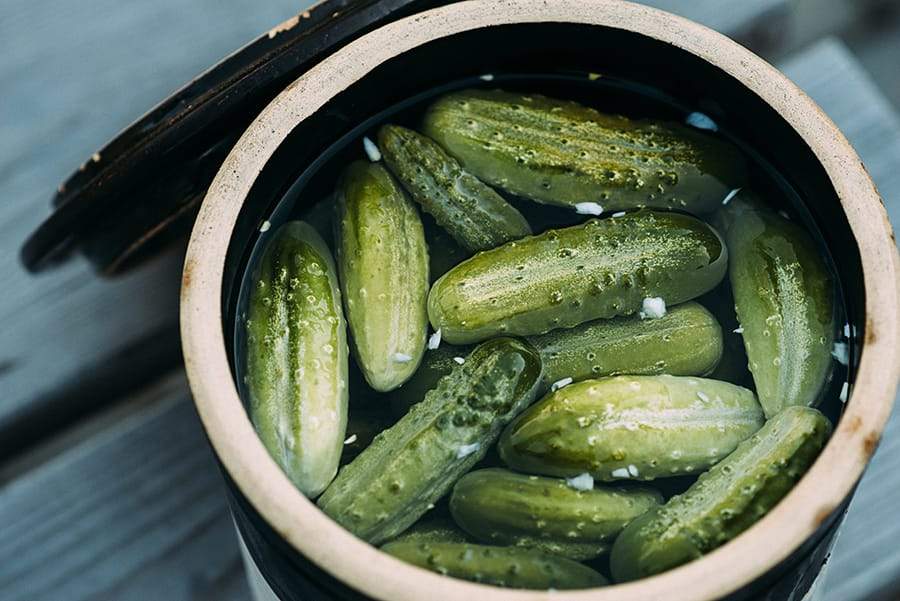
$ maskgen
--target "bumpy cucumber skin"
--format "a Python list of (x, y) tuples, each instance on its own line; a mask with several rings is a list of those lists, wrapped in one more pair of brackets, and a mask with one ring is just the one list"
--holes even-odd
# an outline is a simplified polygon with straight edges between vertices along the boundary
[(611, 557), (611, 568), (615, 580), (621, 582), (633, 580), (665, 571), (699, 557), (734, 538), (761, 518), (784, 497), (812, 464), (823, 447), (831, 431), (831, 424), (822, 414), (811, 408), (794, 406), (787, 408), (769, 420), (759, 432), (739, 445), (733, 453), (697, 480), (686, 492), (671, 499), (663, 506), (652, 510), (632, 522), (615, 541)]
[[(698, 303), (688, 302), (672, 307), (662, 318), (641, 320), (637, 315), (607, 319), (599, 319), (571, 328), (552, 331), (544, 335), (528, 337), (528, 341), (540, 352), (544, 369), (542, 391), (548, 390), (554, 382), (570, 377), (575, 381), (620, 374), (639, 375), (705, 375), (715, 368), (722, 356), (723, 342), (722, 329), (713, 315)], [(437, 349), (427, 352), (419, 369), (407, 383), (392, 394), (391, 403), (398, 415), (405, 413), (411, 405), (420, 401), (439, 379), (451, 371), (454, 357), (467, 354), (469, 348), (443, 344)]]
[(741, 194), (728, 204), (718, 216), (731, 252), (729, 274), (750, 368), (761, 403), (768, 418), (788, 406), (812, 406), (815, 402), (833, 366), (831, 354), (835, 328), (833, 283), (821, 255), (805, 231), (781, 216), (760, 206), (751, 195)]
[(547, 589), (580, 589), (604, 586), (609, 583), (602, 575), (590, 568), (569, 559), (534, 550), (511, 547), (501, 547), (471, 544), (443, 543), (391, 542), (382, 547), (383, 551), (413, 565), (444, 575), (476, 582), (509, 588), (542, 590)]
[(290, 222), (283, 225), (270, 240), (255, 272), (246, 321), (247, 341), (246, 355), (250, 416), (266, 448), (296, 486), (309, 497), (314, 497), (324, 490), (336, 473), (342, 450), (347, 418), (348, 392), (348, 347), (335, 266), (330, 253), (321, 238), (312, 227), (303, 222)]
[(496, 338), (477, 347), (462, 365), (458, 366), (392, 427), (375, 438), (371, 445), (350, 464), (342, 468), (334, 482), (317, 501), (322, 510), (357, 536), (375, 544), (388, 540), (405, 530), (427, 511), (429, 506), (448, 492), (456, 480), (478, 462), (496, 440), (502, 427), (534, 400), (540, 379), (541, 367), (539, 354), (526, 343), (508, 338)]
[(745, 178), (744, 162), (736, 149), (716, 139), (675, 123), (631, 119), (603, 114), (572, 102), (556, 100), (537, 95), (523, 95), (494, 90), (467, 90), (443, 96), (429, 110), (424, 120), (424, 132), (440, 144), (469, 170), (484, 181), (517, 195), (544, 203), (568, 206), (587, 201), (597, 202), (609, 211), (638, 207), (673, 208), (702, 213), (714, 210), (730, 189), (740, 185)]
[(466, 543), (471, 542), (465, 533), (448, 517), (442, 516), (431, 518), (425, 517), (390, 542), (428, 543)]
[(564, 480), (516, 473), (505, 469), (489, 468), (471, 472), (460, 479), (455, 486), (450, 501), (450, 509), (456, 523), (472, 536), (488, 544), (532, 548), (578, 560), (588, 560), (606, 552), (615, 536), (632, 520), (662, 502), (662, 495), (650, 488), (598, 488), (582, 491), (569, 487)]
[(529, 341), (541, 354), (544, 367), (544, 387), (569, 376), (575, 381), (604, 376), (625, 374), (634, 375), (705, 375), (715, 368), (722, 356), (723, 340), (721, 327), (711, 313), (697, 303), (689, 302), (670, 308), (664, 316), (654, 319), (642, 319), (635, 315), (588, 322), (570, 329), (552, 331), (544, 335), (529, 337)]
[(385, 168), (381, 164), (359, 161), (349, 165), (340, 179), (335, 197), (337, 262), (354, 354), (367, 381), (374, 390), (385, 392), (398, 387), (414, 373), (423, 355), (427, 328), (426, 302), (429, 285), (429, 262), (423, 227), (416, 208)]
[(644, 297), (662, 297), (668, 306), (687, 301), (711, 289), (725, 276), (728, 252), (715, 230), (699, 220), (683, 214), (641, 211), (616, 218), (588, 221), (581, 225), (550, 231), (480, 253), (450, 270), (433, 285), (428, 298), (428, 315), (434, 329), (441, 328), (444, 340), (456, 344), (469, 343), (504, 334), (528, 336), (574, 326), (593, 319), (633, 314), (641, 307)]
[(763, 414), (753, 392), (727, 383), (701, 378), (660, 375), (656, 376), (619, 376), (576, 383), (549, 394), (521, 415), (506, 428), (498, 445), (503, 462), (517, 471), (566, 477), (588, 472), (596, 479), (607, 481), (629, 478), (643, 480), (696, 473), (704, 470), (730, 453), (742, 441), (754, 434), (763, 424)]
[(436, 143), (416, 132), (396, 125), (384, 125), (379, 132), (379, 143), (385, 162), (415, 200), (461, 245), (471, 251), (485, 250), (531, 234), (530, 226), (523, 216), (495, 191), (463, 168)]

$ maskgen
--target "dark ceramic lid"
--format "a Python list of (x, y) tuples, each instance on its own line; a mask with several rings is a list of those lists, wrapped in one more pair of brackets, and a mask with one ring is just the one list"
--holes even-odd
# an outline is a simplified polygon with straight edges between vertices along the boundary
[(115, 274), (129, 269), (174, 239), (183, 237), (190, 229), (201, 200), (225, 156), (254, 117), (289, 83), (337, 48), (381, 24), (425, 8), (448, 3), (440, 0), (324, 0), (301, 14), (276, 27), (236, 53), (228, 57), (158, 105), (97, 152), (61, 185), (53, 200), (53, 213), (29, 236), (20, 255), (27, 269), (37, 271), (68, 258), (74, 249), (83, 252), (102, 274)]

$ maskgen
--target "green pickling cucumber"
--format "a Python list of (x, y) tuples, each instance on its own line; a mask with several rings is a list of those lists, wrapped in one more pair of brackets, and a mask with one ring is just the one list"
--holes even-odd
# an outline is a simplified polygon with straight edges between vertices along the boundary
[(324, 490), (336, 473), (344, 442), (348, 400), (348, 353), (341, 299), (334, 262), (321, 237), (306, 222), (290, 222), (283, 225), (270, 240), (254, 273), (246, 324), (247, 384), (251, 419), (266, 448), (296, 486), (309, 497), (314, 497)]
[(401, 385), (415, 372), (424, 352), (427, 327), (426, 302), (429, 284), (428, 256), (423, 227), (415, 207), (384, 167), (376, 163), (358, 161), (351, 164), (342, 175), (335, 194), (337, 263), (355, 357), (368, 383), (377, 391), (389, 391)]
[(803, 407), (790, 407), (771, 418), (759, 432), (743, 443), (730, 455), (697, 480), (686, 492), (671, 499), (664, 505), (645, 514), (631, 523), (616, 540), (611, 554), (611, 569), (616, 582), (629, 581), (659, 573), (693, 560), (733, 539), (760, 519), (785, 496), (815, 460), (829, 436), (831, 425), (823, 415), (814, 409)]
[(541, 365), (538, 353), (526, 343), (508, 338), (497, 338), (480, 345), (458, 366), (392, 427), (381, 434), (353, 462), (341, 469), (337, 477), (318, 501), (322, 510), (357, 536), (375, 544), (388, 540), (405, 530), (427, 511), (429, 506), (446, 494), (458, 478), (472, 468), (487, 452), (505, 425), (534, 399), (540, 379)]
[(750, 194), (740, 194), (721, 210), (718, 217), (731, 252), (730, 275), (738, 319), (743, 330), (743, 339), (760, 402), (769, 418), (786, 406), (809, 406), (815, 403), (832, 367), (832, 349), (835, 329), (833, 284), (821, 254), (804, 230), (781, 216), (763, 207)]
[[(571, 328), (556, 330), (540, 336), (528, 337), (528, 341), (540, 352), (544, 368), (542, 390), (547, 390), (554, 383), (570, 377), (575, 381), (620, 374), (651, 375), (666, 373), (673, 375), (704, 375), (714, 368), (722, 356), (723, 342), (722, 330), (715, 318), (702, 306), (693, 301), (672, 307), (662, 318), (641, 320), (637, 315), (608, 319), (599, 319)], [(452, 370), (454, 357), (467, 354), (468, 348), (443, 344), (439, 348), (427, 352), (418, 370), (404, 386), (393, 393), (391, 403), (400, 416), (413, 404), (419, 402), (438, 380)]]
[(460, 245), (471, 251), (485, 250), (531, 234), (530, 226), (523, 216), (494, 190), (461, 167), (455, 159), (445, 153), (438, 144), (417, 132), (395, 125), (385, 125), (380, 129), (378, 139), (385, 162), (411, 195)]
[(393, 540), (392, 542), (431, 543), (465, 543), (470, 542), (466, 534), (448, 517), (443, 516), (431, 518), (424, 518), (412, 526)]
[(576, 381), (610, 375), (655, 375), (664, 373), (674, 375), (705, 375), (715, 368), (722, 355), (722, 332), (717, 320), (703, 307), (694, 301), (671, 307), (661, 318), (643, 319), (636, 315), (591, 321), (569, 329), (555, 330), (543, 335), (527, 338), (541, 353), (544, 369), (544, 384), (547, 389), (553, 383), (569, 377)]
[(639, 207), (678, 208), (700, 213), (714, 210), (729, 190), (741, 184), (745, 176), (744, 161), (735, 148), (721, 141), (676, 123), (629, 119), (619, 116), (606, 115), (572, 102), (494, 90), (467, 90), (443, 96), (429, 110), (424, 120), (424, 131), (482, 180), (514, 194), (540, 202), (573, 207), (586, 201), (599, 203), (607, 211)]
[(733, 451), (738, 444), (755, 433), (764, 423), (762, 411), (753, 393), (746, 389), (726, 383), (702, 378), (661, 375), (657, 376), (617, 376), (572, 384), (548, 395), (514, 420), (504, 431), (499, 444), (500, 455), (506, 464), (518, 471), (568, 477), (586, 472), (599, 480), (635, 479), (648, 480), (703, 471)]
[(486, 543), (532, 548), (578, 560), (587, 560), (606, 552), (615, 536), (632, 520), (662, 502), (662, 496), (650, 488), (593, 488), (578, 491), (561, 479), (525, 475), (502, 469), (491, 468), (474, 471), (462, 477), (455, 486), (450, 501), (450, 507), (454, 520), (473, 537)]
[(382, 547), (383, 551), (413, 565), (444, 575), (476, 582), (503, 587), (523, 589), (581, 589), (603, 586), (609, 583), (602, 575), (590, 568), (569, 559), (538, 551), (513, 547), (500, 547), (460, 543), (391, 542)]
[(728, 251), (714, 229), (693, 217), (676, 213), (640, 211), (617, 218), (590, 220), (581, 225), (550, 231), (480, 253), (450, 270), (433, 285), (428, 300), (428, 313), (433, 328), (442, 330), (444, 340), (456, 344), (474, 342), (502, 334), (523, 335), (541, 334), (557, 328), (571, 327), (596, 318), (608, 318), (635, 313), (646, 297), (662, 297), (669, 306), (694, 298), (714, 287), (725, 275)]

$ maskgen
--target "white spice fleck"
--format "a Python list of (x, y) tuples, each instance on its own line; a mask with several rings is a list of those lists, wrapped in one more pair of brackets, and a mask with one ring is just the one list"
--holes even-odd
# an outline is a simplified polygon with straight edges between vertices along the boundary
[(612, 217), (616, 218), (617, 217), (621, 217), (626, 215), (626, 211), (619, 211), (612, 214)]
[(595, 216), (602, 214), (603, 210), (602, 206), (595, 202), (581, 202), (575, 204), (575, 209), (578, 214), (594, 215)]
[(356, 434), (353, 434), (347, 438), (344, 442), (345, 446), (346, 445), (352, 444), (357, 441), (358, 438)]
[(844, 382), (840, 391), (839, 398), (842, 403), (846, 403), (848, 398), (849, 386), (848, 382)]
[(406, 363), (412, 361), (412, 356), (404, 353), (397, 352), (392, 355), (392, 361), (399, 363)]
[(625, 479), (630, 478), (630, 473), (628, 469), (623, 467), (624, 468), (619, 468), (611, 472), (611, 476), (614, 478), (621, 478)]
[(363, 137), (363, 143), (364, 149), (368, 157), (371, 162), (377, 162), (381, 160), (382, 156), (380, 151), (375, 143), (368, 137)]
[(460, 365), (462, 365), (465, 363), (465, 359), (462, 357), (461, 357), (458, 356), (453, 358), (453, 361)]
[(686, 117), (685, 122), (688, 125), (699, 129), (713, 131), (717, 131), (718, 127), (715, 121), (707, 115), (701, 112), (692, 112)]
[(427, 348), (430, 350), (434, 350), (440, 347), (441, 339), (442, 332), (440, 328), (430, 336), (427, 343)]
[(485, 74), (480, 76), (480, 79), (484, 81), (489, 82), (494, 80), (494, 75), (492, 74)]
[(666, 313), (666, 305), (664, 300), (660, 297), (654, 297), (650, 298), (645, 298), (642, 303), (642, 309), (639, 313), (641, 319), (654, 318), (662, 318)]
[(843, 342), (835, 342), (832, 352), (832, 356), (836, 360), (843, 365), (849, 365), (849, 349), (847, 343)]
[(735, 188), (730, 191), (725, 197), (722, 201), (722, 206), (726, 205), (740, 192), (742, 188)]
[(554, 392), (572, 383), (574, 379), (571, 377), (567, 377), (559, 380), (555, 382), (551, 385), (551, 392)]
[(481, 444), (477, 442), (470, 444), (460, 446), (457, 451), (457, 458), (460, 459), (468, 456), (474, 453), (480, 449)]
[(582, 473), (574, 477), (565, 479), (567, 486), (576, 490), (583, 491), (592, 490), (594, 485), (594, 478), (588, 473)]
[(271, 227), (271, 225), (270, 221), (266, 220), (265, 219), (260, 226), (259, 231), (263, 233), (268, 231)]

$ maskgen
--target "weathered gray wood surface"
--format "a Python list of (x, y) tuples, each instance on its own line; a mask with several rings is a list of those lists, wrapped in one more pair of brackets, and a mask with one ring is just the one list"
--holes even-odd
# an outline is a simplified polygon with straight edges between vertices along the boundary
[[(55, 420), (73, 419), (83, 410), (106, 401), (142, 377), (141, 368), (149, 370), (178, 365), (177, 308), (181, 256), (175, 251), (123, 279), (101, 282), (82, 259), (38, 278), (25, 273), (18, 261), (18, 250), (26, 235), (49, 213), (49, 203), (57, 185), (119, 130), (185, 82), (228, 53), (309, 4), (306, 0), (156, 1), (93, 0), (85, 3), (66, 0), (4, 0), (0, 5), (0, 79), (3, 83), (0, 103), (0, 307), (0, 456), (27, 443)], [(131, 349), (131, 366), (115, 360)], [(142, 343), (155, 335), (157, 345), (146, 349)]]
[[(9, 0), (0, 5), (0, 38), (8, 50), (0, 59), (0, 81), (6, 82), (0, 108), (0, 277), (5, 284), (0, 304), (0, 444), (21, 433), (24, 418), (68, 413), (68, 419), (97, 402), (95, 396), (119, 394), (103, 388), (124, 368), (114, 360), (155, 333), (159, 346), (153, 368), (163, 371), (176, 317), (179, 256), (176, 251), (122, 281), (98, 282), (81, 261), (35, 280), (22, 272), (14, 258), (23, 237), (45, 214), (54, 186), (113, 133), (162, 96), (231, 49), (304, 6), (305, 0), (258, 2), (235, 0), (226, 4), (203, 0), (191, 3), (96, 0), (77, 4), (56, 0), (39, 3)], [(247, 598), (237, 550), (214, 465), (190, 405), (183, 377), (176, 374), (159, 382), (78, 437), (81, 442), (62, 441), (13, 466), (0, 467), (0, 599), (164, 599), (179, 600)], [(840, 44), (829, 40), (785, 63), (784, 69), (819, 102), (851, 139), (879, 185), (895, 223), (900, 220), (900, 125), (890, 106)], [(900, 577), (900, 521), (893, 515), (900, 490), (900, 426), (896, 415), (854, 502), (831, 562), (827, 599), (837, 601), (862, 599)], [(682, 2), (659, 0), (650, 3), (677, 12), (713, 26), (740, 33), (754, 30), (743, 21), (730, 26), (727, 19), (754, 2)]]
[(185, 378), (180, 371), (164, 379), (134, 399), (135, 412), (4, 487), (0, 493), (0, 599), (30, 601), (55, 600), (80, 601), (101, 599), (112, 601), (163, 599), (170, 601), (222, 601), (246, 599), (248, 595), (234, 533), (222, 490), (222, 481), (190, 401)]

